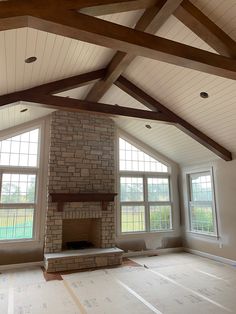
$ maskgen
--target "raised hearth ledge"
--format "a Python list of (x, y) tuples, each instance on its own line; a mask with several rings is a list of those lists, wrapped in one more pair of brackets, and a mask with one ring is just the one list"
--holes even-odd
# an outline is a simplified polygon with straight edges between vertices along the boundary
[(45, 258), (44, 263), (46, 271), (49, 272), (67, 271), (74, 270), (79, 270), (111, 266), (116, 266), (122, 264), (122, 260), (123, 250), (116, 248), (91, 248), (93, 249), (75, 250), (70, 250), (64, 251), (57, 253), (51, 253), (45, 254)]
[(44, 254), (44, 257), (47, 259), (59, 258), (74, 257), (88, 256), (95, 255), (101, 255), (108, 254), (110, 253), (115, 254), (119, 253), (120, 254), (124, 253), (124, 251), (118, 248), (89, 248), (91, 249), (73, 250), (66, 250), (61, 252), (55, 253), (50, 253)]

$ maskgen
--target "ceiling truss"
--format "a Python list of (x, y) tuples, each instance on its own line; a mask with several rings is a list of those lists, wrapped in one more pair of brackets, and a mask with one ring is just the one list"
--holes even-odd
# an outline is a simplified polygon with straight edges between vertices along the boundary
[[(227, 78), (236, 79), (236, 63), (234, 59), (236, 55), (236, 45), (234, 41), (200, 11), (188, 0), (132, 0), (128, 1), (116, 0), (20, 0), (0, 1), (0, 30), (29, 27), (80, 40), (118, 50), (107, 68), (46, 84), (26, 90), (6, 95), (0, 96), (0, 106), (9, 105), (14, 102), (23, 100), (35, 103), (40, 106), (73, 111), (89, 111), (112, 115), (121, 115), (138, 118), (155, 120), (176, 125), (180, 129), (206, 147), (225, 160), (232, 160), (230, 152), (144, 92), (126, 79), (121, 75), (136, 56), (142, 56)], [(155, 34), (168, 18), (172, 14), (193, 31), (219, 54), (212, 53), (156, 36)], [(150, 109), (151, 111), (97, 103), (113, 83)], [(139, 9), (145, 9), (145, 11), (133, 29), (96, 18), (97, 15), (128, 11)], [(60, 92), (88, 84), (96, 82), (84, 101), (53, 95)]]

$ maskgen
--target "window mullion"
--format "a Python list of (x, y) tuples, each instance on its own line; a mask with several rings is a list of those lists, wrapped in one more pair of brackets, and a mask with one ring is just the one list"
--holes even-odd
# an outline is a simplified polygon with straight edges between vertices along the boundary
[(1, 203), (0, 206), (0, 210), (3, 209), (15, 209), (19, 208), (20, 209), (31, 208), (35, 208), (36, 206), (36, 204), (34, 203)]
[(150, 218), (149, 211), (148, 194), (147, 177), (146, 175), (143, 175), (143, 180), (144, 192), (144, 196), (145, 212), (145, 227), (147, 232), (150, 232)]
[(1, 198), (2, 186), (2, 177), (3, 173), (1, 171), (0, 173), (0, 200), (1, 202)]
[(1, 166), (0, 169), (1, 172), (4, 173), (15, 173), (19, 174), (17, 173), (28, 174), (37, 174), (38, 172), (38, 168), (32, 167), (24, 167), (18, 166), (20, 167), (12, 166), (4, 166), (6, 167)]

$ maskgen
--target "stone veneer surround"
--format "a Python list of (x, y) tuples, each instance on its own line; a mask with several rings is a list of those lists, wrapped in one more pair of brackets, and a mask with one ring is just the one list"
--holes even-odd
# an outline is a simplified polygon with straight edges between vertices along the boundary
[[(51, 126), (51, 138), (49, 162), (48, 183), (48, 194), (53, 193), (102, 192), (113, 193), (115, 184), (114, 146), (115, 136), (114, 123), (110, 118), (84, 113), (73, 113), (59, 111), (52, 113)], [(106, 211), (102, 211), (101, 203), (66, 203), (63, 212), (57, 212), (57, 204), (51, 202), (49, 196), (46, 221), (45, 253), (53, 253), (60, 252), (62, 248), (62, 223), (63, 219), (101, 218), (101, 248), (109, 248), (114, 247), (115, 227), (115, 221), (114, 204), (110, 203)]]

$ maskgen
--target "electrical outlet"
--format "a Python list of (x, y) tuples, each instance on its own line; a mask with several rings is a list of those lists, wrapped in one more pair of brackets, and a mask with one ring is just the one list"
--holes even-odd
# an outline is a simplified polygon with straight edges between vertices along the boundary
[(221, 248), (223, 248), (223, 244), (221, 243), (219, 243), (219, 248), (223, 249)]

